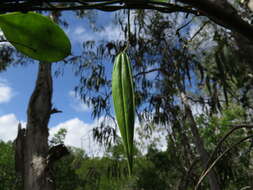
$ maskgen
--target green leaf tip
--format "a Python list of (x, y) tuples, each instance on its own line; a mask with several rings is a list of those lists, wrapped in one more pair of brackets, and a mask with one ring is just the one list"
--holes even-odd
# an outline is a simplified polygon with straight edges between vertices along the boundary
[(16, 13), (11, 13), (0, 15), (0, 26), (6, 38), (17, 50), (31, 58), (42, 61), (53, 62), (59, 61), (71, 54), (71, 45), (70, 41), (67, 36), (62, 29), (49, 18), (40, 14), (31, 12), (26, 13), (14, 12)]

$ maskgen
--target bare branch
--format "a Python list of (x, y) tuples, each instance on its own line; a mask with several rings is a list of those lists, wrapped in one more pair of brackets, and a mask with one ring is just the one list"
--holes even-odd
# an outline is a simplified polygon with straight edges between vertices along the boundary
[(193, 21), (195, 17), (192, 17), (192, 19), (180, 27), (176, 30), (176, 34), (178, 35), (180, 30), (181, 30), (187, 26)]
[(198, 29), (188, 42), (190, 42), (200, 33), (209, 22), (210, 21), (205, 21), (207, 22), (204, 22), (202, 26)]
[(133, 78), (136, 78), (137, 76), (144, 75), (149, 73), (158, 71), (162, 71), (162, 69), (160, 68), (157, 68), (149, 70), (141, 72), (140, 72), (134, 75)]
[(216, 23), (224, 27), (240, 34), (245, 37), (252, 42), (253, 41), (253, 37), (252, 32), (253, 34), (253, 29), (252, 25), (251, 25), (242, 19), (237, 13), (236, 9), (235, 8), (234, 10), (232, 6), (223, 5), (223, 7), (220, 3), (214, 2), (210, 0), (178, 0), (181, 2), (192, 6), (198, 10), (204, 15)]
[(209, 0), (178, 0), (181, 2), (187, 4), (187, 6), (179, 5), (170, 3), (156, 2), (157, 1), (139, 2), (137, 1), (134, 3), (125, 4), (123, 0), (110, 0), (112, 1), (101, 0), (53, 0), (48, 4), (48, 0), (40, 1), (16, 0), (5, 0), (0, 3), (1, 8), (0, 13), (13, 12), (18, 11), (22, 12), (35, 11), (59, 11), (76, 10), (95, 9), (103, 11), (115, 11), (123, 9), (143, 9), (156, 10), (165, 13), (181, 12), (193, 14), (197, 16), (206, 16), (216, 23), (225, 27), (235, 32), (237, 32), (251, 41), (253, 41), (253, 27), (248, 23), (241, 18), (237, 13), (235, 9), (227, 7), (222, 6), (216, 3)]
[(249, 135), (251, 136), (248, 136), (244, 138), (237, 142), (227, 149), (218, 157), (217, 157), (207, 170), (206, 170), (200, 178), (196, 186), (195, 185), (195, 190), (198, 190), (199, 186), (205, 177), (212, 169), (221, 158), (227, 153), (237, 146), (241, 143), (251, 138), (253, 138), (253, 135)]
[[(207, 167), (206, 168), (202, 173), (199, 179), (198, 184), (197, 184), (195, 189), (197, 190), (198, 188), (198, 187), (203, 179), (209, 172), (213, 167), (215, 165), (214, 162), (213, 162), (210, 167), (210, 164), (211, 162), (218, 150), (224, 141), (234, 132), (239, 129), (246, 128), (251, 129), (253, 128), (253, 124), (242, 124), (238, 125), (229, 125), (233, 127), (228, 133), (224, 135), (222, 139), (220, 140), (215, 149), (212, 153), (207, 163)], [(225, 150), (224, 154), (226, 152)], [(220, 157), (219, 155), (218, 159)], [(218, 161), (217, 158), (216, 160)]]

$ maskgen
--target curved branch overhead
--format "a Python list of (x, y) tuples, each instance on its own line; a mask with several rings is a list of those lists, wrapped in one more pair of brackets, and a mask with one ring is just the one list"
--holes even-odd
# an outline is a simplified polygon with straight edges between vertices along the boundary
[(212, 2), (214, 1), (208, 0), (178, 0), (181, 2), (189, 5), (199, 10), (202, 14), (206, 16), (216, 23), (225, 27), (226, 28), (238, 33), (242, 35), (251, 41), (253, 41), (253, 26), (248, 23), (241, 18), (237, 13), (236, 9), (233, 8), (227, 1), (228, 0), (220, 0), (221, 3), (217, 3), (218, 1)]
[(253, 41), (253, 26), (248, 23), (241, 18), (237, 13), (236, 9), (234, 9), (224, 0), (215, 1), (211, 0), (177, 0), (183, 4), (179, 4), (167, 3), (156, 1), (147, 1), (141, 0), (137, 1), (130, 1), (130, 3), (124, 3), (127, 1), (121, 0), (46, 0), (42, 1), (30, 0), (7, 0), (0, 2), (1, 9), (0, 13), (19, 11), (25, 12), (30, 11), (50, 11), (57, 10), (61, 11), (68, 10), (76, 10), (95, 9), (103, 11), (115, 11), (123, 9), (151, 9), (166, 13), (179, 12), (183, 12), (193, 14), (199, 16), (206, 16), (216, 23), (224, 27), (240, 34), (245, 37), (251, 41)]

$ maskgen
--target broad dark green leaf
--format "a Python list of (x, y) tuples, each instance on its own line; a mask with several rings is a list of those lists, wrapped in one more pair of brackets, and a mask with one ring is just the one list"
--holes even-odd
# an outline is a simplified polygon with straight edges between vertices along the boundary
[(63, 59), (71, 53), (71, 45), (69, 39), (61, 28), (47, 17), (39, 14), (30, 12), (28, 13), (22, 13), (16, 12), (14, 13), (5, 14), (0, 16), (0, 27), (8, 41), (18, 50), (24, 54), (34, 59), (42, 61), (54, 62), (59, 61)]

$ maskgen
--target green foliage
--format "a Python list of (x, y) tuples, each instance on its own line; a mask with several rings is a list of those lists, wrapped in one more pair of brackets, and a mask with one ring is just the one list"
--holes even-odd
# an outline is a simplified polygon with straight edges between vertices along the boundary
[(54, 172), (56, 184), (56, 189), (59, 190), (71, 190), (69, 189), (75, 190), (84, 189), (80, 187), (84, 187), (85, 183), (79, 176), (77, 171), (84, 160), (85, 160), (86, 156), (83, 151), (83, 150), (78, 149), (69, 147), (70, 153), (71, 154), (67, 156), (58, 161), (54, 167)]
[(0, 179), (1, 189), (15, 190), (19, 190), (21, 189), (20, 184), (20, 179), (17, 177), (16, 176), (15, 170), (14, 151), (12, 142), (8, 142), (6, 143), (2, 141), (0, 143)]
[[(252, 159), (250, 155), (251, 150), (252, 142), (247, 141), (242, 143), (234, 149), (225, 155), (216, 165), (216, 169), (219, 174), (221, 183), (222, 185), (222, 189), (238, 189), (248, 183), (250, 179), (248, 175), (250, 164), (250, 160)], [(199, 126), (200, 132), (203, 138), (205, 143), (205, 147), (211, 152), (215, 149), (221, 138), (236, 125), (239, 125), (247, 121), (246, 110), (241, 107), (237, 105), (232, 104), (220, 114), (210, 116), (203, 114), (197, 117), (197, 121)], [(215, 158), (234, 143), (249, 135), (250, 130), (240, 129), (235, 132), (231, 135), (228, 138), (219, 148), (217, 153), (215, 154)]]
[(71, 53), (71, 46), (70, 42), (68, 38), (62, 29), (47, 17), (43, 16), (39, 14), (30, 12), (28, 13), (12, 13), (0, 15), (0, 26), (5, 36), (10, 43), (18, 50), (24, 54), (30, 57), (41, 61), (54, 62), (59, 61), (63, 59)]
[(64, 142), (67, 132), (67, 130), (63, 128), (60, 128), (62, 129), (58, 129), (60, 130), (54, 135), (50, 141), (50, 145), (53, 146), (60, 144), (64, 144)]
[[(244, 109), (242, 107), (234, 105), (230, 105), (227, 109), (223, 110), (222, 115), (218, 114), (210, 116), (205, 114), (204, 113), (197, 117), (196, 119), (199, 126), (200, 131), (202, 134), (205, 140), (205, 146), (210, 150), (212, 150), (216, 145), (221, 138), (231, 129), (233, 125), (244, 123), (245, 123), (245, 119), (246, 113)], [(234, 135), (230, 137), (231, 142), (234, 142), (239, 139), (243, 137), (245, 134), (243, 130), (238, 130)]]
[(163, 180), (165, 179), (169, 179), (171, 180), (168, 175), (169, 173), (173, 173), (173, 169), (169, 167), (171, 164), (169, 157), (168, 152), (162, 152), (157, 150), (150, 147), (150, 148), (146, 157), (147, 158), (140, 158), (138, 159), (138, 163), (135, 165), (138, 165), (138, 169), (136, 169), (137, 181), (137, 186), (139, 189), (158, 190), (163, 190), (167, 188), (168, 188), (167, 180)]

